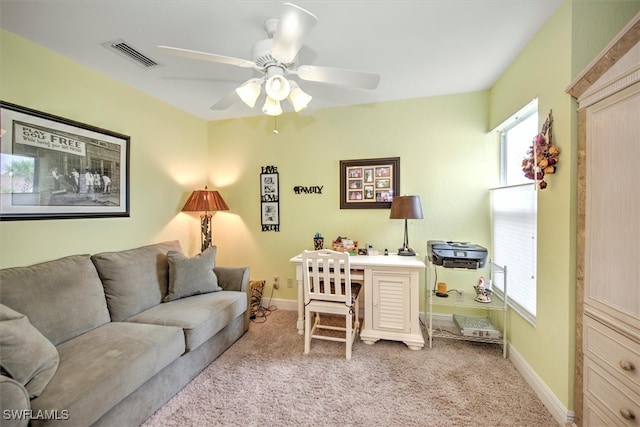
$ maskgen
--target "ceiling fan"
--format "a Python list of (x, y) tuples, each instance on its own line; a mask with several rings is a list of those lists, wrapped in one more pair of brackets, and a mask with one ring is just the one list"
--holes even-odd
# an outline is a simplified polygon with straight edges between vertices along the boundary
[(252, 52), (252, 60), (248, 60), (215, 54), (167, 46), (156, 46), (161, 53), (200, 60), (204, 60), (246, 68), (252, 68), (261, 73), (261, 77), (249, 79), (231, 93), (213, 105), (210, 109), (219, 110), (228, 108), (238, 97), (252, 109), (261, 93), (263, 82), (265, 87), (266, 99), (262, 110), (265, 114), (275, 116), (282, 114), (281, 101), (287, 98), (293, 107), (294, 111), (298, 112), (307, 106), (312, 97), (301, 90), (296, 81), (287, 79), (288, 75), (295, 75), (301, 80), (347, 86), (366, 89), (375, 89), (381, 77), (376, 74), (344, 69), (310, 65), (297, 65), (297, 55), (305, 40), (317, 22), (316, 16), (302, 8), (290, 3), (284, 3), (279, 18), (268, 18), (264, 25), (268, 38), (255, 43)]

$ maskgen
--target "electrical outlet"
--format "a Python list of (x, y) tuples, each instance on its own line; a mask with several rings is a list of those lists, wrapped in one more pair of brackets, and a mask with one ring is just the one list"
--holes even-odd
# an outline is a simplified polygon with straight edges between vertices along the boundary
[(290, 276), (288, 279), (287, 277), (287, 287), (289, 288), (293, 288), (293, 280)]
[(273, 288), (275, 289), (279, 289), (279, 276), (273, 276)]

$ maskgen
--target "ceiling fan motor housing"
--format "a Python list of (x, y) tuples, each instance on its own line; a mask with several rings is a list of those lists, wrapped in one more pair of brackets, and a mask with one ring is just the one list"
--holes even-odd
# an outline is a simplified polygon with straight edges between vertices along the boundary
[(268, 67), (273, 66), (273, 65), (282, 67), (284, 72), (295, 69), (296, 65), (295, 61), (288, 63), (281, 63), (271, 55), (273, 43), (273, 39), (266, 39), (256, 42), (252, 49), (252, 58), (258, 68), (262, 71)]

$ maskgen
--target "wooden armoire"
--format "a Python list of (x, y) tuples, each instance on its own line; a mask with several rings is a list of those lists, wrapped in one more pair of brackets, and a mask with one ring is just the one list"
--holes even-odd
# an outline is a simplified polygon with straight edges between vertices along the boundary
[(577, 325), (575, 408), (577, 424), (585, 426), (640, 426), (640, 14), (638, 14), (570, 86), (567, 91), (578, 100), (578, 253), (576, 305)]

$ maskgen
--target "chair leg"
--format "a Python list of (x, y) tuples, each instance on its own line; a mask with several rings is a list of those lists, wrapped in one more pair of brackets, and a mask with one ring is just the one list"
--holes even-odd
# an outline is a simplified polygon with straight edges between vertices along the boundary
[(346, 329), (345, 333), (346, 341), (346, 359), (349, 360), (351, 359), (352, 347), (353, 339), (354, 339), (352, 322), (353, 318), (352, 313), (347, 313), (346, 318)]
[(354, 306), (355, 312), (354, 311), (355, 318), (355, 326), (356, 336), (358, 335), (360, 330), (359, 309), (359, 299), (356, 299), (355, 304), (355, 308)]
[(305, 307), (305, 323), (304, 346), (304, 354), (309, 354), (310, 350), (311, 336), (311, 321), (310, 317), (311, 313), (309, 309)]

